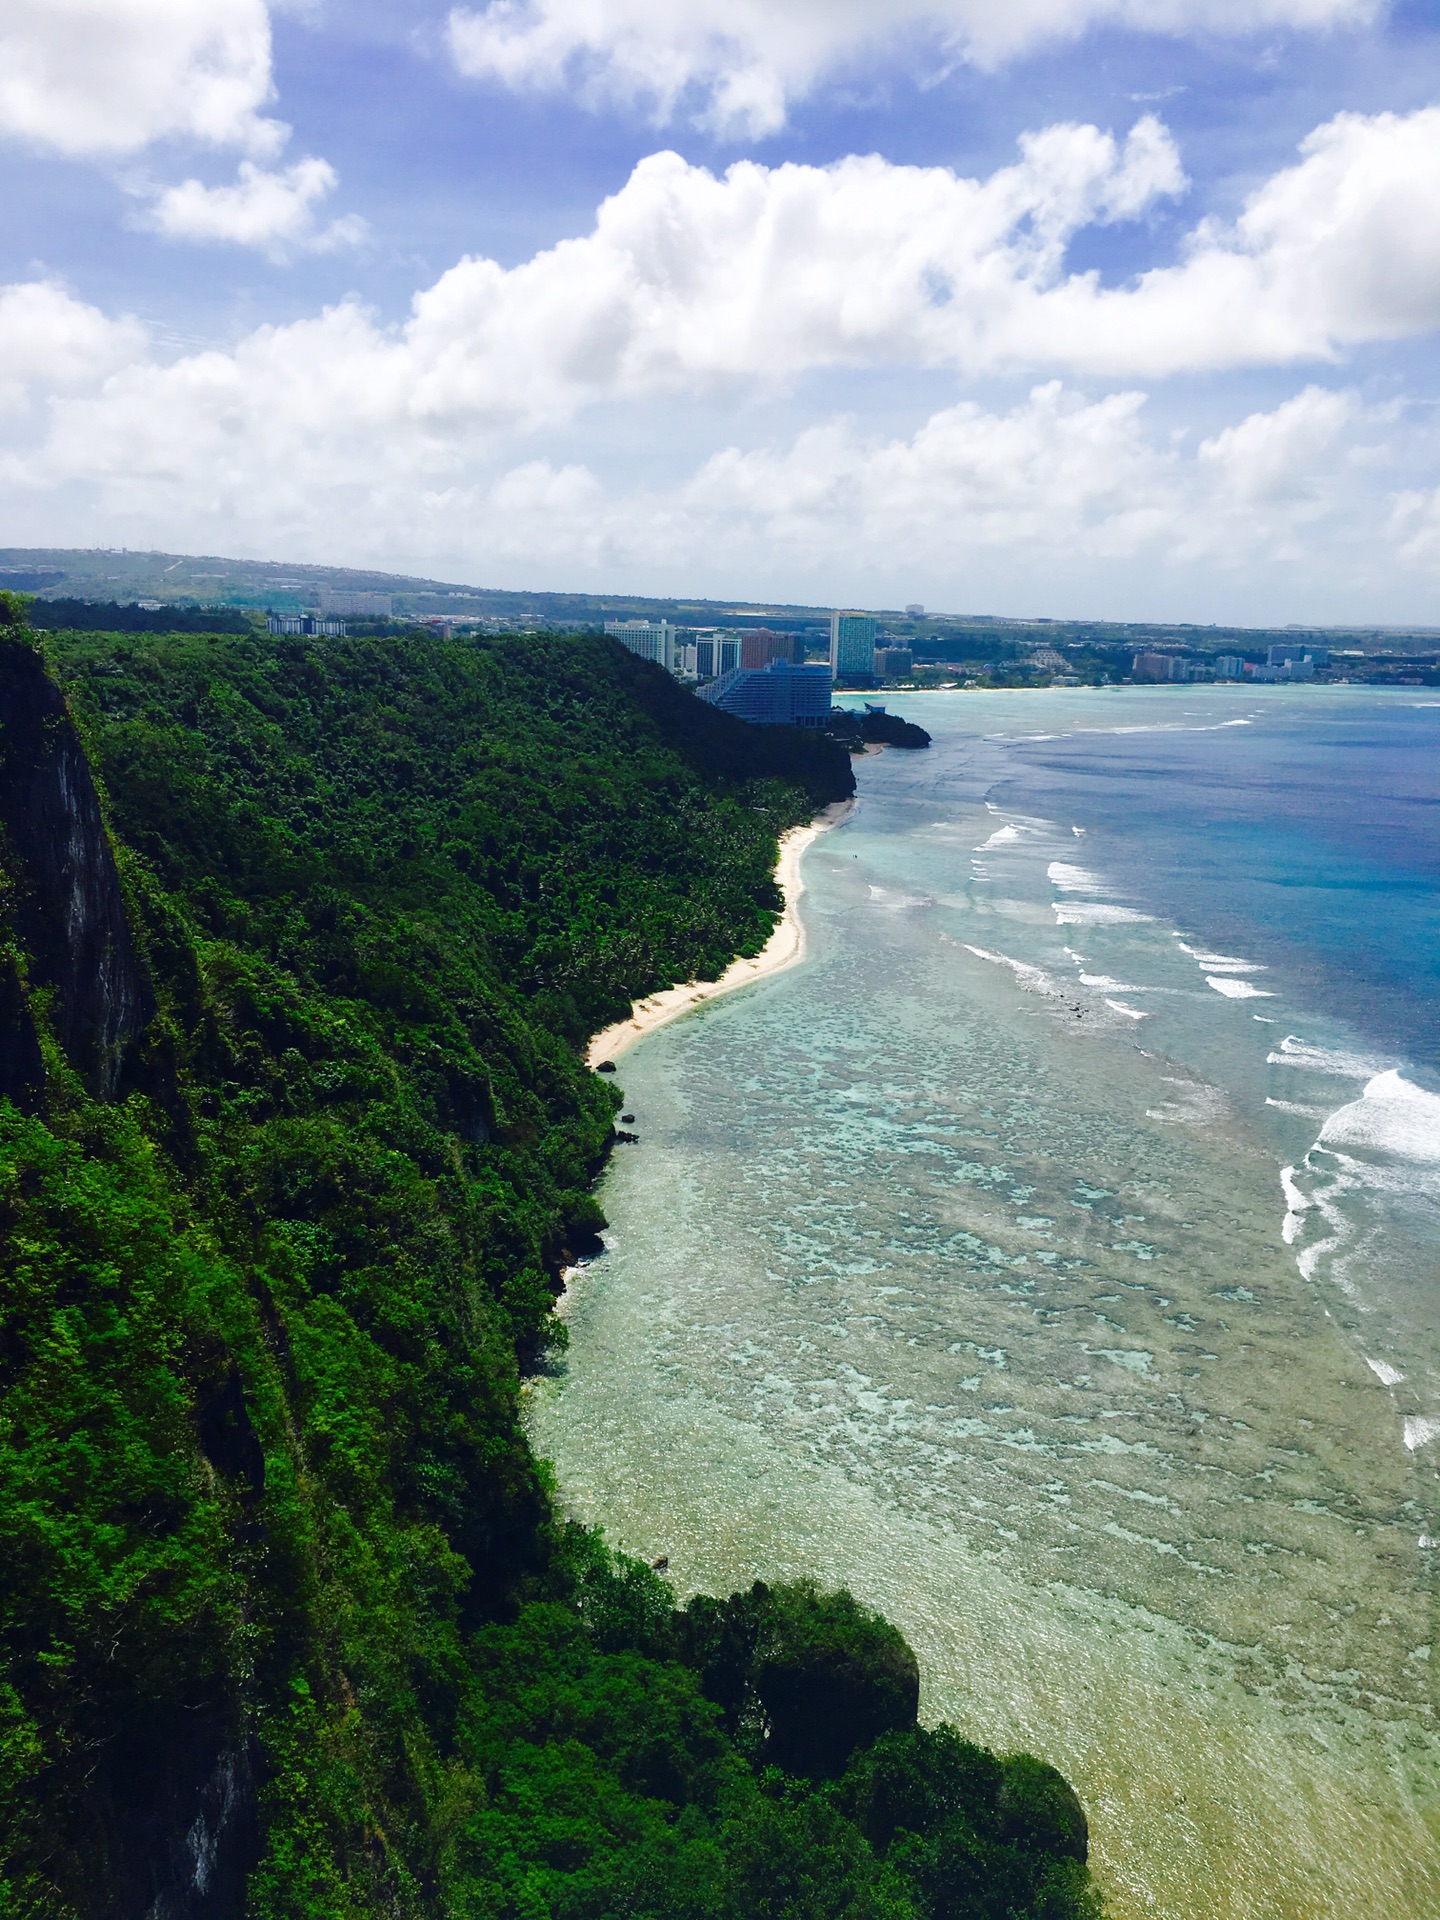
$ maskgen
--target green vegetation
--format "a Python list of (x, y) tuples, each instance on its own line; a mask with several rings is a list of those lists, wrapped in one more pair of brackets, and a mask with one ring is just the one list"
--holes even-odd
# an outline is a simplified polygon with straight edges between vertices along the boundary
[(52, 634), (43, 670), (15, 599), (0, 603), (0, 1474), (0, 1914), (19, 1920), (245, 1915), (255, 1920), (841, 1919), (1070, 1920), (1097, 1912), (1079, 1805), (1053, 1770), (916, 1726), (916, 1663), (897, 1632), (846, 1596), (777, 1587), (677, 1608), (661, 1579), (560, 1518), (519, 1423), (521, 1372), (558, 1345), (557, 1272), (603, 1225), (590, 1187), (608, 1149), (619, 1096), (582, 1065), (583, 1041), (636, 996), (759, 948), (772, 925), (775, 835), (851, 787), (848, 754), (834, 742), (734, 723), (605, 640), (335, 642), (229, 635)]
[(93, 632), (98, 625), (109, 632), (167, 634), (251, 633), (256, 627), (256, 618), (233, 610), (186, 606), (142, 607), (133, 603), (99, 603), (67, 597), (33, 601), (27, 617), (35, 630)]

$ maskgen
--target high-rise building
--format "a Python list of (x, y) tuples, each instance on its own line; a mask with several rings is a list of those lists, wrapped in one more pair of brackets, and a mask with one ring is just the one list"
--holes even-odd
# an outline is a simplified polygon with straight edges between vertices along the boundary
[(873, 656), (873, 672), (877, 677), (887, 679), (908, 679), (913, 672), (914, 662), (913, 650), (907, 647), (887, 645), (875, 649)]
[(701, 680), (717, 677), (740, 665), (740, 635), (718, 629), (696, 629), (694, 633), (694, 671)]
[(1132, 663), (1132, 677), (1137, 680), (1152, 681), (1166, 681), (1183, 677), (1183, 673), (1176, 674), (1175, 668), (1184, 665), (1177, 656), (1155, 652), (1141, 652), (1134, 655)]
[(830, 670), (835, 679), (860, 678), (868, 680), (873, 677), (873, 658), (878, 622), (874, 616), (862, 612), (837, 610), (831, 614)]
[(672, 672), (674, 668), (674, 631), (666, 620), (652, 622), (637, 620), (623, 621), (606, 621), (605, 632), (638, 656), (651, 661)]
[(924, 616), (925, 608), (922, 603), (907, 603), (905, 609), (906, 615), (911, 618), (920, 618)]
[(697, 697), (753, 724), (792, 725), (817, 729), (827, 725), (831, 703), (832, 681), (829, 669), (822, 665), (796, 666), (786, 660), (775, 660), (762, 670), (738, 667), (697, 689)]
[(793, 643), (790, 636), (767, 628), (743, 630), (740, 636), (740, 666), (758, 670), (769, 665), (773, 659), (793, 660)]

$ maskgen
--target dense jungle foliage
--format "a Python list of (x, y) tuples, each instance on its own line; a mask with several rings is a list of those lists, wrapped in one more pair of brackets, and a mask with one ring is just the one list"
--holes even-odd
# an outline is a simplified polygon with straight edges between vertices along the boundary
[(51, 634), (42, 666), (13, 599), (0, 612), (0, 1196), (0, 1915), (19, 1920), (329, 1919), (1070, 1920), (1098, 1913), (1079, 1803), (1053, 1769), (918, 1727), (915, 1659), (893, 1628), (849, 1599), (800, 1585), (676, 1604), (662, 1579), (561, 1518), (519, 1423), (521, 1373), (557, 1346), (556, 1273), (603, 1225), (589, 1188), (611, 1142), (618, 1095), (583, 1064), (583, 1042), (637, 994), (720, 967), (769, 933), (776, 834), (852, 786), (843, 746), (730, 720), (604, 639), (312, 641), (241, 636)]

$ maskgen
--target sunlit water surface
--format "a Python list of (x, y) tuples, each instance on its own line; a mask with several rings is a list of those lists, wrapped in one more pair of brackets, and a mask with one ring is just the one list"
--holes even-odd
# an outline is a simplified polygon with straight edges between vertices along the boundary
[(923, 1662), (924, 1711), (1000, 1748), (1032, 1747), (1072, 1776), (1090, 1809), (1095, 1862), (1117, 1916), (1434, 1918), (1440, 1911), (1440, 1740), (1435, 1719), (1440, 1466), (1440, 711), (1422, 692), (1162, 690), (920, 696), (894, 703), (935, 734), (929, 753), (867, 756), (856, 814), (806, 855), (808, 960), (656, 1034), (623, 1060), (621, 1076), (642, 1143), (619, 1151), (602, 1187), (610, 1244), (568, 1290), (569, 1359), (530, 1393), (531, 1429), (571, 1508), (646, 1558), (664, 1553), (683, 1592), (801, 1573), (849, 1586), (902, 1624)]

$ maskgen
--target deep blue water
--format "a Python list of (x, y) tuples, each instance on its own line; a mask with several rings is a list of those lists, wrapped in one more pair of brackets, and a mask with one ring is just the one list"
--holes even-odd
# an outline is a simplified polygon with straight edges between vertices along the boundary
[[(996, 781), (990, 796), (1001, 803), (1066, 814), (1087, 825), (1086, 861), (1122, 870), (1155, 911), (1206, 928), (1208, 938), (1244, 951), (1260, 951), (1319, 1011), (1343, 1019), (1381, 1052), (1400, 1053), (1427, 1083), (1440, 1073), (1440, 703), (1388, 692), (1311, 689), (1267, 695), (1235, 692), (1168, 697), (1187, 709), (1162, 732), (1071, 731), (1056, 740), (1014, 740), (1008, 749), (1019, 770)], [(1216, 727), (1217, 713), (1240, 707), (1251, 724)], [(915, 715), (935, 714), (936, 702), (917, 701)], [(1152, 700), (1151, 712), (1161, 725), (1163, 694)]]

